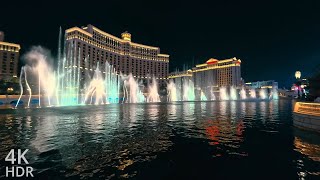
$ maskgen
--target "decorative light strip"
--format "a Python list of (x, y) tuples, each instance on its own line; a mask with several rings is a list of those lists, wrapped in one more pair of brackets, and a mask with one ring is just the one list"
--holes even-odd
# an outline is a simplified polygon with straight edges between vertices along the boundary
[[(149, 46), (136, 43), (127, 41), (119, 38), (103, 31), (93, 26), (93, 30), (96, 31), (101, 34), (110, 38), (114, 38), (113, 39), (122, 43), (128, 43), (133, 46), (136, 46), (148, 49), (158, 50), (159, 48), (157, 47)], [(67, 29), (66, 32), (69, 33), (74, 31), (78, 31), (83, 33), (91, 37), (92, 37), (94, 36), (90, 33), (82, 29), (77, 27), (72, 27), (74, 28)]]
[[(12, 43), (4, 42), (0, 42), (0, 45), (5, 45), (6, 46), (19, 48), (17, 49), (20, 50), (20, 46), (21, 45)], [(3, 50), (4, 50), (4, 49), (3, 48)]]
[(228, 64), (230, 65), (216, 66), (208, 66), (205, 68), (192, 70), (192, 72), (207, 71), (205, 70), (218, 69), (225, 68), (239, 66), (240, 68), (240, 65), (238, 64)]
[(82, 33), (90, 37), (92, 37), (94, 36), (90, 33), (82, 29), (77, 27), (72, 27), (74, 28), (67, 29), (66, 32), (69, 33), (75, 31), (81, 32)]
[(297, 113), (309, 115), (320, 116), (320, 103), (308, 103), (296, 102), (294, 108), (294, 112)]
[[(107, 50), (112, 52), (117, 53), (121, 55), (127, 55), (131, 57), (147, 60), (151, 60), (150, 59), (157, 61), (169, 62), (169, 59), (165, 59), (163, 60), (151, 58), (146, 57), (142, 56), (137, 56), (130, 54), (125, 54), (124, 52), (110, 48), (106, 47), (105, 45), (101, 45), (92, 41), (77, 35), (71, 35), (67, 37), (66, 40), (77, 39), (79, 39), (85, 42), (102, 49)], [(163, 54), (159, 54), (156, 56), (165, 57), (169, 57), (169, 55)]]
[(169, 55), (165, 54), (158, 54), (158, 56), (165, 57), (169, 57)]
[(172, 75), (168, 77), (170, 78), (175, 78), (189, 76), (194, 76), (191, 74), (197, 72), (205, 71), (207, 70), (218, 69), (232, 67), (241, 66), (238, 64), (228, 64), (230, 65), (218, 66), (213, 66), (209, 67), (211, 66), (205, 68), (192, 70), (192, 73), (176, 74), (178, 75)]
[[(219, 60), (218, 59), (217, 64), (229, 62), (238, 61), (241, 63), (241, 60), (239, 59), (237, 60), (236, 58), (232, 58), (232, 59)], [(202, 63), (204, 64), (199, 64), (195, 66), (197, 67), (201, 67), (208, 66), (208, 64), (206, 63)]]
[(171, 75), (168, 77), (168, 79), (173, 78), (186, 77), (192, 77), (192, 74), (185, 73), (185, 74)]
[(97, 32), (106, 36), (110, 38), (113, 38), (118, 41), (122, 43), (129, 43), (131, 45), (137, 46), (150, 49), (156, 50), (160, 49), (158, 47), (154, 47), (140, 44), (127, 41), (119, 38), (103, 31), (93, 26), (93, 30), (97, 31)]
[(202, 67), (207, 66), (206, 62), (205, 64), (199, 64), (195, 66), (197, 67)]
[(262, 89), (269, 88), (267, 89), (272, 89), (274, 87), (270, 86), (261, 86)]
[(124, 42), (122, 39), (112, 35), (101, 30), (93, 26), (92, 26), (94, 31), (98, 31), (97, 32), (110, 38), (112, 38), (118, 41), (123, 42)]
[(222, 63), (231, 62), (235, 60), (236, 59), (227, 59), (225, 60), (219, 60), (218, 63)]

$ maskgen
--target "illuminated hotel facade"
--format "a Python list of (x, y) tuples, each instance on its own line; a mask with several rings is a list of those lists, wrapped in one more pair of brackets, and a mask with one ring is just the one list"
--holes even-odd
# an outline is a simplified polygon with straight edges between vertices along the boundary
[(261, 89), (259, 88), (266, 89), (278, 89), (278, 82), (277, 82), (273, 80), (267, 80), (269, 81), (265, 81), (249, 82), (245, 83), (245, 86), (250, 89)]
[(174, 79), (175, 82), (178, 82), (178, 86), (180, 85), (181, 89), (183, 89), (183, 81), (192, 80), (194, 87), (196, 101), (201, 97), (201, 93), (204, 93), (206, 97), (211, 98), (213, 93), (219, 91), (219, 87), (239, 87), (243, 85), (241, 74), (241, 60), (234, 57), (234, 58), (227, 59), (223, 60), (219, 60), (211, 58), (203, 64), (199, 64), (195, 67), (187, 71), (171, 73), (169, 76), (169, 79)]
[(4, 42), (4, 33), (0, 31), (0, 80), (11, 81), (15, 78), (17, 77), (19, 55), (20, 47), (20, 46), (21, 45), (12, 43)]
[[(120, 38), (107, 33), (91, 25), (82, 28), (74, 27), (66, 30), (66, 49), (70, 48), (74, 51), (68, 55), (73, 57), (80, 58), (80, 68), (83, 68), (82, 74), (84, 75), (86, 70), (93, 71), (99, 62), (100, 67), (104, 67), (107, 62), (114, 67), (117, 74), (129, 75), (131, 73), (135, 78), (144, 82), (150, 81), (152, 77), (155, 77), (161, 86), (165, 86), (168, 77), (169, 69), (169, 55), (165, 54), (160, 54), (160, 48), (156, 47), (139, 44), (131, 41), (131, 34), (127, 32), (122, 33)], [(84, 80), (85, 76), (80, 79)]]

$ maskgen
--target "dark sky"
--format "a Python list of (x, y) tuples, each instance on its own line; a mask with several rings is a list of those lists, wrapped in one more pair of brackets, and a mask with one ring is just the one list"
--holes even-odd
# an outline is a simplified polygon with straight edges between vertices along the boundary
[(76, 26), (91, 24), (109, 33), (119, 37), (122, 32), (128, 30), (131, 34), (134, 42), (161, 47), (161, 53), (170, 54), (170, 69), (182, 68), (183, 64), (202, 63), (211, 57), (219, 59), (234, 57), (242, 59), (242, 77), (247, 81), (267, 80), (272, 79), (279, 81), (279, 87), (290, 85), (296, 70), (301, 70), (303, 76), (309, 75), (313, 72), (315, 65), (320, 64), (320, 2), (314, 1), (288, 1), (284, 0), (272, 1), (230, 1), (226, 0), (212, 1), (186, 1), (173, 0), (149, 1), (132, 0), (128, 1), (120, 0), (105, 0), (100, 2), (88, 1), (83, 2), (79, 0), (74, 2), (65, 0), (61, 2), (55, 1), (43, 1), (39, 2), (31, 1), (15, 2), (17, 1), (0, 1), (0, 30), (5, 32), (7, 41), (22, 44), (22, 53), (29, 49), (32, 45), (41, 45), (51, 50), (55, 56), (57, 46), (59, 25), (64, 29)]

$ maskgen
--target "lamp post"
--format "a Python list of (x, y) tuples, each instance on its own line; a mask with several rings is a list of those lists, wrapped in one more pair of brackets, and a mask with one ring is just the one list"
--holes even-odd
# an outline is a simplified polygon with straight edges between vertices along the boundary
[(295, 73), (296, 83), (295, 83), (298, 89), (297, 92), (298, 90), (298, 97), (300, 100), (301, 94), (300, 96), (301, 86), (301, 79), (300, 81), (301, 76), (301, 72), (300, 71), (296, 71)]
[(301, 72), (300, 71), (296, 71), (295, 74), (295, 78), (298, 80), (300, 80), (301, 76)]

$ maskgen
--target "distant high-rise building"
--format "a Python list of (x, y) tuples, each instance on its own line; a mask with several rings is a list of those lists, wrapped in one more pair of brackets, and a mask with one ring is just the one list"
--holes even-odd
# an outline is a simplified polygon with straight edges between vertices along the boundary
[(122, 33), (120, 38), (107, 33), (91, 25), (82, 28), (74, 27), (66, 30), (66, 47), (69, 57), (72, 56), (72, 59), (81, 59), (75, 63), (81, 62), (79, 65), (82, 69), (82, 74), (81, 80), (84, 81), (86, 77), (84, 75), (86, 70), (93, 72), (98, 63), (102, 69), (107, 62), (114, 67), (117, 73), (125, 75), (129, 75), (130, 73), (137, 79), (142, 80), (145, 82), (149, 80), (153, 77), (155, 77), (161, 85), (165, 85), (168, 77), (169, 65), (169, 55), (165, 54), (160, 54), (160, 48), (156, 47), (139, 44), (131, 41), (131, 34), (127, 32)]
[(241, 85), (241, 67), (240, 69), (241, 60), (234, 58), (222, 60), (218, 60), (213, 58), (211, 58), (203, 64), (199, 64), (195, 66), (197, 67), (192, 68), (193, 75), (195, 79), (195, 83), (199, 82), (200, 83), (204, 83), (206, 84), (202, 85), (199, 84), (199, 87), (210, 85), (212, 86), (213, 84), (218, 87), (223, 87), (232, 86), (237, 87)]
[(258, 89), (262, 88), (263, 90), (263, 88), (268, 89), (278, 89), (278, 82), (277, 82), (274, 80), (269, 80), (267, 81), (263, 81), (249, 82), (245, 83), (245, 86), (249, 88)]
[(17, 77), (19, 54), (20, 49), (20, 45), (7, 42), (4, 42), (4, 33), (2, 32), (0, 32), (0, 79), (2, 80), (11, 81), (12, 79)]
[(176, 83), (179, 87), (177, 88), (183, 89), (186, 81), (192, 80), (193, 85), (195, 94), (195, 98), (199, 100), (202, 93), (207, 97), (212, 98), (212, 93), (218, 91), (220, 87), (239, 87), (243, 85), (241, 77), (241, 66), (240, 68), (241, 61), (240, 59), (234, 58), (222, 60), (218, 60), (213, 58), (211, 58), (203, 64), (199, 64), (195, 67), (190, 70), (181, 72), (175, 72), (170, 74), (169, 77), (170, 79), (174, 79)]

